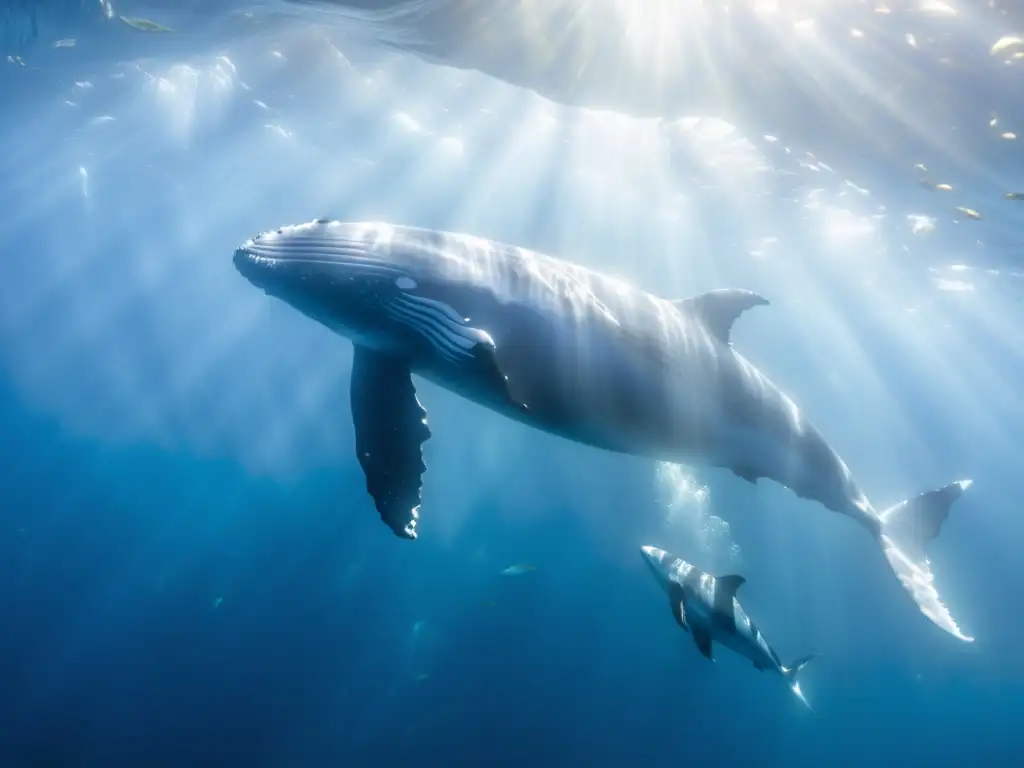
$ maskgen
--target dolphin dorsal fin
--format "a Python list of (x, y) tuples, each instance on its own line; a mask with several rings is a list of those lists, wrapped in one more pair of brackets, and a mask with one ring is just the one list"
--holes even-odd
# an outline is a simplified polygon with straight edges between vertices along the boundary
[(743, 576), (732, 574), (716, 577), (715, 582), (715, 600), (716, 604), (727, 606), (731, 611), (732, 602), (735, 597), (738, 590), (746, 581)]
[(717, 289), (699, 295), (675, 300), (672, 303), (682, 310), (698, 317), (715, 338), (725, 344), (730, 344), (731, 329), (737, 318), (745, 311), (755, 306), (768, 305), (768, 300), (756, 293), (741, 289)]

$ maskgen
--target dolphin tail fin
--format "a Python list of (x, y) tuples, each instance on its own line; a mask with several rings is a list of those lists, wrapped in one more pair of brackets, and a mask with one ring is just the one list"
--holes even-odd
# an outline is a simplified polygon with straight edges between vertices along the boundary
[(938, 536), (943, 522), (948, 518), (952, 505), (972, 483), (969, 479), (927, 492), (886, 509), (878, 515), (879, 527), (877, 534), (887, 561), (901, 584), (918, 606), (922, 613), (938, 626), (963, 641), (972, 642), (973, 638), (964, 634), (957, 625), (933, 585), (933, 577), (925, 550), (928, 544)]
[(804, 667), (811, 661), (817, 657), (817, 654), (811, 654), (797, 660), (789, 667), (782, 667), (782, 674), (791, 689), (800, 700), (812, 713), (816, 714), (807, 701), (800, 687), (797, 677)]

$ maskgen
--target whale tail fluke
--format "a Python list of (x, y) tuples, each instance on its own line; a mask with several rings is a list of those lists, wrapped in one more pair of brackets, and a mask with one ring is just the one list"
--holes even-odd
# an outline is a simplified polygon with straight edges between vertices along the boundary
[(926, 550), (928, 544), (939, 535), (943, 522), (948, 518), (952, 505), (972, 483), (965, 479), (901, 502), (885, 510), (878, 515), (879, 524), (878, 537), (889, 565), (904, 588), (927, 618), (938, 626), (963, 641), (972, 642), (973, 638), (964, 634), (957, 625), (935, 589)]
[(811, 654), (797, 660), (789, 667), (783, 667), (782, 672), (783, 676), (793, 692), (807, 708), (814, 712), (807, 701), (800, 687), (797, 677), (804, 667), (811, 661), (817, 658), (817, 654)]

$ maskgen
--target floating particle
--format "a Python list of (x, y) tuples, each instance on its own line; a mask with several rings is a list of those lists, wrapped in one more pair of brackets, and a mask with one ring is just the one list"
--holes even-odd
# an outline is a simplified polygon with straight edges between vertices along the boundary
[(976, 211), (972, 209), (960, 206), (957, 206), (956, 209), (967, 217), (976, 220), (982, 219), (981, 214)]
[(68, 48), (76, 46), (76, 39), (72, 38), (67, 38), (65, 39), (61, 39), (54, 42), (53, 47), (56, 48)]
[(906, 217), (910, 225), (912, 233), (915, 235), (928, 233), (935, 229), (935, 218), (922, 215), (911, 214)]
[(923, 0), (920, 4), (920, 9), (922, 12), (942, 15), (955, 15), (956, 11), (952, 6), (940, 0)]
[(536, 570), (536, 566), (531, 564), (515, 564), (501, 571), (501, 575), (514, 576), (522, 575)]
[(960, 280), (953, 280), (945, 278), (933, 278), (938, 290), (950, 292), (967, 292), (975, 290), (973, 284)]
[(1019, 46), (1024, 46), (1024, 39), (1018, 36), (1011, 35), (1002, 37), (993, 44), (990, 50), (991, 55), (997, 55), (1008, 49)]
[(148, 32), (172, 32), (172, 29), (153, 21), (141, 18), (133, 17), (119, 16), (120, 20), (124, 23), (138, 30)]
[(292, 133), (280, 125), (267, 123), (264, 127), (273, 132), (282, 138), (287, 139), (292, 138)]

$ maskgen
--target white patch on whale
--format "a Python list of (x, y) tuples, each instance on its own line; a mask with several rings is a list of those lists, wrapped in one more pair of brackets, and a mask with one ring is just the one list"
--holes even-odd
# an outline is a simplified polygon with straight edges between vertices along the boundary
[(428, 341), (441, 356), (453, 362), (472, 357), (472, 348), (483, 341), (476, 330), (463, 324), (458, 314), (450, 306), (438, 301), (408, 294), (404, 294), (385, 304), (385, 312), (392, 318), (413, 329)]

